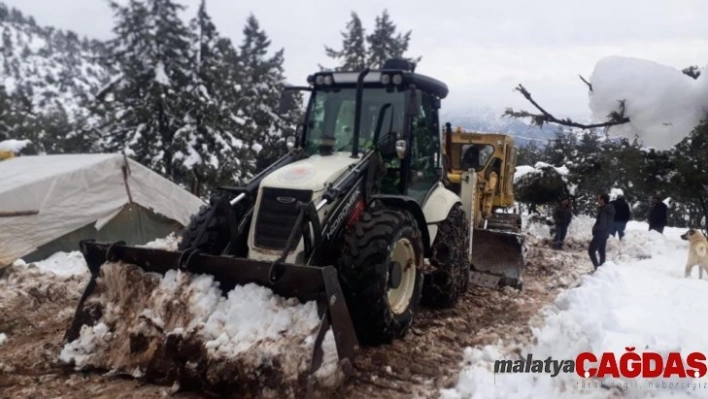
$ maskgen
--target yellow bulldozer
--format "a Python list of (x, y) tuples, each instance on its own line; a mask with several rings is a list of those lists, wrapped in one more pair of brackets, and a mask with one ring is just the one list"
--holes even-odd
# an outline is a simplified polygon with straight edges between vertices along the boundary
[[(511, 286), (521, 290), (524, 262), (524, 236), (521, 231), (521, 217), (514, 206), (513, 180), (516, 163), (516, 147), (512, 137), (504, 134), (466, 131), (459, 127), (453, 130), (450, 123), (447, 122), (443, 139), (443, 148), (447, 174), (446, 184), (449, 189), (462, 197), (473, 197), (474, 211), (471, 219), (474, 227), (472, 235), (473, 248), (472, 257), (471, 280), (473, 284), (491, 287)], [(476, 185), (463, 185), (472, 188), (472, 193), (462, 193), (462, 182), (469, 180), (470, 174), (476, 175)]]

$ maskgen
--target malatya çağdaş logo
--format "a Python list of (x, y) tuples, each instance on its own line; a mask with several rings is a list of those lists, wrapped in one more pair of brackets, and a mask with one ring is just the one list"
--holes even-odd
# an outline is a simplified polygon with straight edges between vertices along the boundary
[(574, 360), (553, 360), (551, 356), (543, 360), (533, 359), (532, 354), (528, 354), (526, 359), (510, 360), (495, 360), (494, 365), (494, 373), (547, 373), (554, 377), (561, 373), (575, 373), (582, 378), (604, 377), (625, 378), (668, 378), (672, 377), (689, 378), (701, 378), (707, 374), (706, 356), (700, 352), (692, 352), (684, 357), (678, 352), (670, 352), (665, 357), (655, 352), (648, 352), (636, 353), (634, 347), (625, 347), (626, 352), (618, 356), (612, 352), (604, 352), (600, 357), (590, 352), (580, 353)]

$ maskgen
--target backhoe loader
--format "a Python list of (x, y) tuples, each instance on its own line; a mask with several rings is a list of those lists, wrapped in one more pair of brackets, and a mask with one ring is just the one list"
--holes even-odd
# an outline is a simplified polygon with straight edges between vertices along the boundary
[[(76, 340), (87, 317), (83, 305), (100, 280), (102, 265), (109, 261), (135, 265), (148, 272), (164, 273), (175, 268), (197, 274), (211, 274), (220, 283), (224, 294), (235, 286), (252, 283), (268, 287), (277, 295), (307, 301), (318, 300), (322, 323), (315, 344), (310, 370), (316, 370), (322, 361), (321, 346), (324, 334), (332, 326), (341, 368), (349, 369), (358, 345), (381, 345), (406, 335), (419, 304), (434, 307), (452, 307), (468, 288), (472, 246), (470, 238), (474, 197), (462, 197), (444, 186), (445, 171), (442, 166), (442, 132), (437, 113), (449, 90), (443, 82), (415, 72), (415, 63), (395, 59), (387, 61), (382, 69), (345, 72), (319, 72), (309, 76), (307, 86), (287, 86), (282, 95), (280, 112), (284, 115), (295, 105), (294, 94), (304, 90), (310, 94), (303, 122), (297, 124), (294, 135), (286, 138), (288, 153), (257, 175), (243, 187), (220, 187), (219, 193), (195, 215), (183, 233), (178, 252), (82, 240), (80, 246), (91, 272), (91, 280), (79, 303), (72, 326), (66, 331), (65, 342)], [(460, 183), (462, 193), (472, 192), (475, 176)]]
[(472, 191), (475, 205), (472, 217), (474, 229), (472, 236), (474, 251), (472, 256), (471, 279), (473, 284), (494, 287), (510, 286), (521, 289), (524, 264), (524, 236), (521, 231), (521, 217), (514, 207), (513, 179), (516, 165), (516, 148), (513, 138), (505, 134), (470, 132), (457, 127), (454, 131), (449, 123), (445, 127), (444, 144), (448, 188), (461, 195), (465, 194), (461, 182), (473, 175), (476, 176), (476, 185), (467, 185)]

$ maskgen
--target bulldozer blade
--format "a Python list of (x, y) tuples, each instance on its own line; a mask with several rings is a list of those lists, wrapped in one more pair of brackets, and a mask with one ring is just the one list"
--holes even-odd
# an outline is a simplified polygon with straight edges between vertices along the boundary
[(163, 274), (170, 270), (178, 269), (197, 274), (209, 274), (218, 282), (224, 295), (238, 285), (253, 283), (269, 288), (277, 295), (287, 298), (297, 298), (302, 302), (317, 301), (321, 322), (314, 348), (311, 363), (311, 373), (317, 370), (322, 363), (321, 346), (324, 333), (331, 326), (334, 337), (340, 364), (346, 377), (350, 374), (358, 342), (348, 308), (338, 278), (338, 271), (332, 266), (308, 266), (231, 257), (202, 254), (198, 252), (182, 252), (148, 248), (125, 246), (123, 242), (113, 243), (97, 243), (93, 240), (82, 240), (79, 245), (91, 274), (90, 280), (78, 304), (74, 319), (64, 338), (65, 344), (78, 338), (85, 319), (82, 315), (83, 304), (96, 287), (96, 281), (105, 262), (122, 262), (140, 267), (143, 271)]
[(522, 274), (525, 263), (524, 249), (523, 245), (525, 240), (524, 235), (508, 231), (485, 229), (477, 229), (473, 230), (472, 263), (470, 280), (471, 284), (493, 288), (500, 288), (508, 286), (521, 290), (522, 286)]

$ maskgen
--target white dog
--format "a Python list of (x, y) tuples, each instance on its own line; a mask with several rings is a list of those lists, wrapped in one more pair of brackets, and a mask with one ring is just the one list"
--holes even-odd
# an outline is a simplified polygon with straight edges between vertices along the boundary
[(689, 242), (689, 252), (685, 270), (685, 278), (689, 277), (694, 266), (699, 266), (699, 279), (702, 279), (704, 269), (708, 274), (708, 241), (701, 231), (693, 229), (689, 229), (687, 232), (680, 236), (680, 238)]

